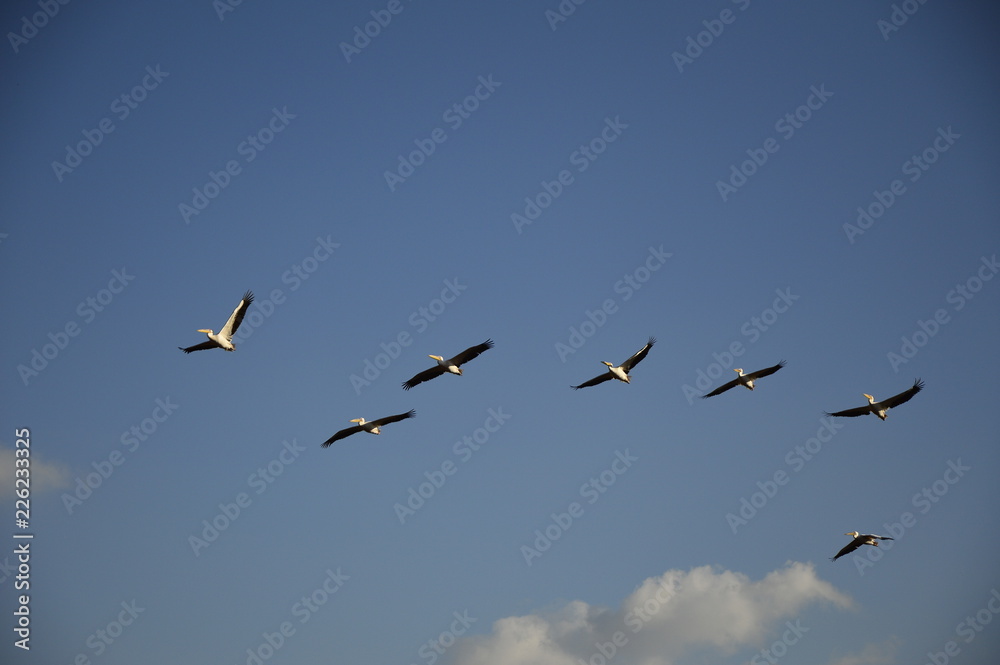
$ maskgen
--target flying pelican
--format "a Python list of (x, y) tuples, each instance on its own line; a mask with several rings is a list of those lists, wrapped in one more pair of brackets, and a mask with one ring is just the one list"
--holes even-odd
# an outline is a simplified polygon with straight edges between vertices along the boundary
[(640, 362), (645, 358), (650, 349), (656, 342), (655, 338), (650, 337), (646, 345), (632, 356), (617, 367), (611, 363), (606, 361), (600, 361), (609, 368), (607, 372), (572, 388), (579, 389), (596, 385), (612, 379), (617, 379), (626, 383), (630, 383), (630, 378), (628, 373)]
[(924, 384), (920, 379), (916, 379), (912, 387), (901, 393), (880, 402), (875, 402), (874, 397), (869, 394), (862, 394), (868, 399), (869, 404), (864, 406), (832, 413), (827, 412), (826, 416), (854, 417), (865, 415), (870, 413), (874, 414), (884, 421), (886, 418), (886, 412), (891, 408), (895, 407), (908, 401), (923, 388)]
[(188, 347), (177, 347), (186, 353), (190, 353), (194, 351), (217, 348), (221, 348), (227, 351), (235, 351), (235, 346), (232, 342), (232, 338), (242, 322), (247, 309), (254, 299), (252, 292), (248, 290), (218, 334), (214, 333), (212, 329), (199, 329), (198, 331), (207, 335), (208, 341)]
[(734, 371), (738, 374), (737, 378), (721, 386), (709, 393), (701, 397), (706, 398), (720, 394), (741, 384), (750, 390), (754, 390), (754, 382), (758, 379), (773, 374), (785, 366), (785, 361), (781, 361), (772, 367), (765, 368), (745, 375), (742, 368), (735, 368)]
[(857, 549), (863, 545), (869, 545), (878, 547), (878, 540), (895, 540), (891, 537), (887, 537), (871, 534), (861, 534), (856, 531), (844, 533), (853, 537), (853, 539), (850, 543), (841, 549), (830, 561), (834, 561), (843, 556)]
[(448, 359), (435, 355), (428, 356), (437, 361), (437, 366), (421, 372), (402, 384), (403, 389), (407, 390), (419, 384), (447, 373), (463, 375), (460, 366), (470, 361), (494, 346), (493, 340), (489, 339), (484, 343), (468, 348), (452, 358)]
[(377, 435), (381, 433), (381, 427), (387, 424), (398, 422), (415, 416), (416, 410), (411, 410), (405, 413), (382, 418), (372, 421), (367, 421), (363, 418), (353, 419), (349, 422), (359, 423), (357, 425), (340, 430), (323, 443), (321, 447), (328, 447), (333, 443), (338, 440), (359, 432), (364, 431)]

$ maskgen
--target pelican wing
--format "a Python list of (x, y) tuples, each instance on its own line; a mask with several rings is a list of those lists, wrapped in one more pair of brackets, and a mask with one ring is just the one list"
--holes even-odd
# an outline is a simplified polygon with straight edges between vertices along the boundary
[(747, 376), (752, 380), (768, 376), (776, 372), (785, 366), (785, 361), (782, 360), (777, 364), (771, 367), (765, 368), (752, 373)]
[(840, 550), (831, 560), (835, 561), (839, 558), (857, 549), (865, 542), (866, 538), (865, 536), (858, 536)]
[(362, 431), (363, 429), (360, 424), (340, 430), (324, 442), (322, 443), (322, 447), (326, 448), (338, 440), (339, 440), (351, 435)]
[(186, 354), (195, 351), (217, 348), (220, 348), (218, 344), (215, 341), (209, 340), (199, 344), (187, 347), (177, 347), (181, 350)]
[(845, 410), (837, 412), (825, 412), (825, 415), (832, 417), (853, 417), (862, 416), (871, 413), (871, 405), (866, 405), (864, 406)]
[(596, 385), (612, 379), (614, 375), (609, 371), (603, 374), (598, 376), (579, 385), (570, 387), (576, 390)]
[(405, 413), (386, 417), (378, 419), (372, 422), (374, 426), (381, 427), (385, 425), (401, 421), (416, 416), (416, 410), (411, 410)]
[(892, 408), (904, 403), (911, 399), (916, 394), (922, 390), (924, 384), (920, 379), (916, 379), (912, 387), (901, 393), (882, 401), (881, 403), (885, 409)]
[(447, 371), (442, 367), (436, 364), (436, 366), (421, 372), (416, 375), (402, 384), (403, 389), (407, 390), (419, 384), (437, 377), (445, 373)]
[(650, 337), (646, 345), (619, 366), (627, 373), (636, 365), (644, 359), (648, 353), (650, 349), (656, 342), (655, 337)]
[(254, 299), (252, 292), (248, 290), (244, 295), (241, 301), (234, 310), (232, 314), (219, 334), (230, 340), (238, 329), (242, 322), (247, 309)]
[(470, 361), (494, 346), (493, 340), (489, 339), (483, 343), (469, 348), (463, 351), (459, 354), (450, 359), (449, 363), (459, 366)]
[(718, 395), (732, 388), (736, 387), (739, 383), (739, 379), (735, 379), (726, 383), (712, 391), (702, 396), (702, 398), (706, 398)]

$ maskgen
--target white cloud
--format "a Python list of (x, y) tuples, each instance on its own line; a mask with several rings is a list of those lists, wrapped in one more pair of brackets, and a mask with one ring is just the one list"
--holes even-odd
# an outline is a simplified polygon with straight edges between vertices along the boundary
[(755, 582), (742, 573), (703, 566), (686, 571), (670, 570), (660, 576), (647, 579), (623, 600), (618, 610), (594, 606), (575, 600), (554, 611), (505, 618), (494, 622), (492, 634), (462, 639), (451, 649), (455, 665), (576, 665), (613, 660), (618, 651), (627, 656), (626, 662), (641, 665), (677, 665), (685, 654), (692, 652), (730, 655), (743, 648), (758, 648), (766, 639), (782, 634), (787, 620), (796, 618), (807, 605), (825, 602), (843, 610), (852, 607), (851, 599), (817, 577), (813, 565), (793, 562)]
[[(71, 476), (69, 469), (61, 465), (53, 463), (47, 463), (36, 454), (31, 454), (30, 459), (30, 486), (32, 497), (42, 492), (66, 488), (70, 486)], [(0, 452), (0, 496), (5, 498), (15, 496), (15, 484), (16, 454), (14, 449), (2, 448)]]

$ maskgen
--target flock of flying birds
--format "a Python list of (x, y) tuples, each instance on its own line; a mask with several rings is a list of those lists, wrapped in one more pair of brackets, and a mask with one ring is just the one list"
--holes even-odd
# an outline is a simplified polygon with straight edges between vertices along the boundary
[[(428, 356), (438, 363), (434, 366), (417, 374), (402, 384), (403, 390), (408, 390), (420, 384), (448, 373), (463, 375), (461, 367), (495, 345), (489, 338), (484, 343), (470, 347), (451, 358), (434, 355)], [(198, 329), (209, 338), (200, 344), (178, 348), (185, 353), (202, 350), (220, 348), (230, 352), (236, 350), (232, 340), (254, 298), (253, 293), (248, 290), (218, 334), (210, 329)], [(923, 388), (923, 382), (918, 378), (909, 389), (877, 403), (872, 395), (865, 393), (869, 404), (836, 412), (825, 412), (829, 417), (854, 417), (873, 414), (884, 421), (888, 410), (907, 402)], [(608, 368), (606, 372), (571, 388), (575, 390), (594, 386), (613, 379), (630, 384), (629, 372), (646, 357), (656, 340), (651, 336), (644, 347), (617, 366), (607, 361), (600, 361)], [(370, 421), (361, 418), (350, 420), (357, 425), (340, 430), (320, 445), (325, 448), (337, 441), (362, 431), (379, 435), (383, 426), (414, 417), (417, 411), (411, 410), (405, 413), (389, 416)], [(786, 365), (781, 361), (775, 365), (746, 374), (742, 368), (733, 368), (738, 376), (701, 397), (706, 398), (715, 396), (741, 385), (752, 391), (757, 380), (775, 373)], [(890, 537), (854, 532), (845, 533), (854, 538), (830, 560), (835, 560), (865, 545), (878, 546), (878, 540), (894, 540)]]

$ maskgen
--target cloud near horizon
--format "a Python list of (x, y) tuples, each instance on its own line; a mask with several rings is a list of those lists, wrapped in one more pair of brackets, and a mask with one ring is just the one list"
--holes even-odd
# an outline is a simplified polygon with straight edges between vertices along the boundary
[(796, 618), (809, 604), (826, 603), (844, 611), (853, 607), (852, 599), (818, 578), (811, 563), (789, 562), (782, 568), (771, 572), (757, 582), (741, 573), (704, 566), (685, 571), (673, 569), (647, 579), (623, 600), (618, 611), (575, 600), (555, 610), (495, 620), (490, 634), (459, 639), (449, 654), (454, 665), (581, 665), (598, 665), (615, 661), (640, 665), (678, 665), (687, 653), (731, 655), (741, 649), (755, 649), (786, 630), (785, 622)]
[[(40, 458), (37, 454), (33, 453), (30, 457), (30, 486), (32, 497), (39, 493), (67, 488), (71, 486), (71, 474), (68, 468), (57, 463), (49, 463)], [(15, 479), (16, 461), (17, 457), (14, 448), (0, 448), (0, 497), (7, 498), (16, 496)]]

